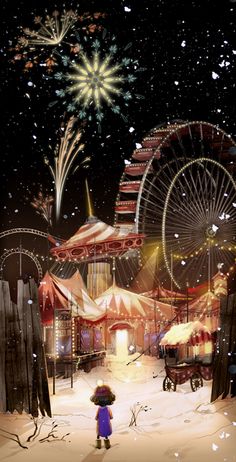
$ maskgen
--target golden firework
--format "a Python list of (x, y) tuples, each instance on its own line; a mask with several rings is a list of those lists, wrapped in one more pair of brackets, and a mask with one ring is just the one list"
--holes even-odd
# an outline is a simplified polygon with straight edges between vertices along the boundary
[(94, 52), (91, 60), (89, 59), (86, 54), (81, 53), (82, 65), (74, 64), (73, 67), (74, 73), (68, 74), (67, 79), (73, 82), (71, 86), (66, 90), (70, 93), (75, 94), (75, 102), (80, 103), (85, 107), (88, 107), (92, 102), (98, 112), (101, 108), (103, 100), (111, 107), (114, 103), (112, 94), (121, 95), (121, 90), (118, 85), (125, 80), (123, 75), (119, 74), (119, 71), (121, 67), (119, 64), (115, 65), (111, 65), (111, 56), (107, 55), (104, 60), (101, 60), (98, 52)]

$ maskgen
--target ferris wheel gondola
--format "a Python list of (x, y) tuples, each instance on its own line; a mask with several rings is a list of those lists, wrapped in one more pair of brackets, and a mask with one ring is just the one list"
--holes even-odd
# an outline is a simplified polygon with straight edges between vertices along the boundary
[(119, 193), (116, 204), (115, 223), (118, 227), (128, 226), (145, 235), (145, 242), (142, 252), (141, 259), (144, 265), (151, 251), (159, 245), (158, 266), (159, 280), (168, 286), (170, 282), (179, 288), (184, 288), (187, 282), (192, 286), (205, 282), (221, 267), (225, 273), (234, 265), (236, 250), (236, 189), (235, 178), (236, 168), (235, 143), (229, 135), (218, 127), (206, 122), (188, 122), (178, 121), (172, 124), (155, 128), (144, 138), (141, 149), (135, 149), (132, 155), (131, 163), (126, 166), (121, 179)]

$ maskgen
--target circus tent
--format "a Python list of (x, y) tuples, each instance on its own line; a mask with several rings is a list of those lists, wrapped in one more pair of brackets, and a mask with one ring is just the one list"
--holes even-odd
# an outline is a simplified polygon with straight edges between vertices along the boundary
[(186, 300), (187, 295), (183, 293), (181, 293), (174, 291), (169, 290), (159, 285), (159, 286), (153, 289), (146, 292), (142, 293), (144, 296), (169, 303), (178, 304)]
[(169, 320), (173, 317), (175, 307), (171, 307), (171, 305), (156, 301), (143, 295), (132, 292), (117, 286), (115, 282), (113, 285), (96, 299), (95, 300), (96, 304), (101, 308), (106, 311), (106, 316), (114, 319), (118, 318), (131, 319), (136, 318), (153, 319), (156, 312), (158, 322), (165, 322)]
[(39, 300), (41, 311), (42, 321), (44, 325), (50, 325), (53, 321), (53, 313), (54, 309), (59, 310), (71, 310), (73, 316), (79, 316), (84, 320), (90, 322), (95, 322), (100, 320), (103, 318), (104, 314), (89, 296), (79, 271), (77, 270), (70, 279), (62, 279), (51, 273), (47, 272), (40, 284), (39, 291)]
[(113, 351), (117, 349), (117, 333), (122, 330), (127, 330), (127, 344), (135, 344), (137, 349), (143, 350), (145, 346), (145, 336), (150, 335), (159, 331), (172, 319), (175, 317), (175, 313), (176, 307), (152, 299), (119, 287), (113, 281), (113, 285), (95, 300), (98, 306), (103, 309), (105, 314), (106, 338), (106, 346)]
[[(66, 241), (62, 242), (62, 245), (57, 245), (50, 250), (51, 254), (59, 260), (64, 260), (91, 261), (98, 260), (107, 256), (117, 256), (122, 254), (131, 249), (139, 248), (143, 243), (143, 235), (131, 232), (128, 232), (108, 225), (94, 216), (89, 216), (84, 225), (82, 225), (74, 235)], [(50, 237), (49, 240), (55, 244), (57, 242)]]
[(101, 328), (101, 324), (104, 317), (104, 313), (89, 296), (79, 271), (77, 270), (70, 279), (62, 279), (51, 273), (47, 272), (40, 284), (39, 291), (39, 299), (44, 335), (45, 352), (50, 356), (55, 350), (55, 344), (57, 357), (61, 357), (65, 358), (71, 355), (71, 350), (74, 356), (95, 351), (101, 351), (103, 348), (103, 340)]
[(180, 316), (183, 317), (183, 313), (184, 314), (188, 313), (188, 319), (193, 321), (198, 320), (205, 324), (213, 333), (218, 328), (219, 318), (220, 304), (220, 300), (212, 291), (207, 291), (202, 295), (189, 302), (189, 304), (184, 304), (181, 308), (181, 312)]

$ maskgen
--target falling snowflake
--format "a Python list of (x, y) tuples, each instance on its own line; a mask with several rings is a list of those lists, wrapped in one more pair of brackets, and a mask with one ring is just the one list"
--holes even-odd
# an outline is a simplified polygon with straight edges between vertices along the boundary
[(213, 71), (212, 74), (212, 78), (215, 80), (219, 78), (219, 75)]

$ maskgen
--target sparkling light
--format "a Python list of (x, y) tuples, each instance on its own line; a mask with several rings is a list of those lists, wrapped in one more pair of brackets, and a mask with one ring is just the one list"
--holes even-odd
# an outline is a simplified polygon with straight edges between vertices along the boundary
[(77, 13), (71, 10), (69, 11), (64, 11), (61, 16), (56, 9), (52, 14), (52, 16), (47, 15), (45, 21), (42, 21), (42, 17), (38, 16), (35, 17), (34, 22), (41, 27), (37, 30), (31, 30), (28, 28), (24, 28), (23, 30), (26, 36), (19, 39), (19, 43), (23, 46), (32, 45), (49, 45), (53, 46), (57, 45), (62, 42), (63, 39), (68, 31), (73, 25), (77, 20)]
[(46, 220), (49, 225), (52, 225), (51, 219), (52, 213), (52, 205), (54, 200), (52, 196), (50, 195), (44, 196), (42, 192), (41, 191), (38, 193), (38, 197), (34, 197), (32, 202), (31, 203), (32, 206), (36, 209), (36, 213), (40, 215)]
[(124, 81), (124, 77), (118, 73), (121, 67), (120, 65), (111, 65), (111, 56), (107, 55), (104, 60), (101, 60), (98, 52), (94, 52), (92, 59), (89, 59), (86, 54), (82, 53), (80, 54), (82, 61), (82, 65), (74, 64), (73, 67), (74, 73), (68, 74), (67, 79), (73, 82), (71, 86), (67, 88), (67, 92), (75, 94), (74, 99), (76, 103), (81, 103), (86, 108), (92, 103), (95, 107), (97, 111), (101, 111), (102, 102), (105, 101), (108, 105), (113, 106), (114, 101), (111, 95), (113, 94), (120, 95), (122, 90), (116, 86)]
[(103, 386), (104, 382), (102, 379), (98, 379), (100, 380), (97, 380), (97, 386)]
[[(75, 117), (71, 117), (66, 127), (64, 135), (61, 139), (60, 147), (55, 157), (54, 164), (54, 168), (49, 164), (49, 160), (46, 158), (44, 159), (45, 163), (49, 166), (50, 171), (54, 180), (56, 193), (56, 215), (58, 220), (60, 213), (61, 203), (65, 182), (67, 177), (70, 169), (74, 161), (78, 154), (84, 147), (84, 145), (79, 143), (82, 134), (81, 130), (73, 131), (74, 125), (77, 120)], [(81, 166), (87, 163), (87, 158), (80, 162)], [(77, 165), (76, 169), (79, 167)]]

